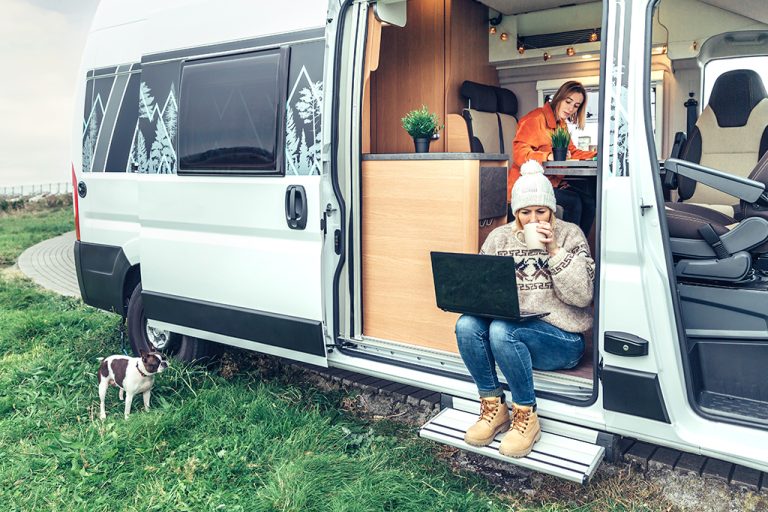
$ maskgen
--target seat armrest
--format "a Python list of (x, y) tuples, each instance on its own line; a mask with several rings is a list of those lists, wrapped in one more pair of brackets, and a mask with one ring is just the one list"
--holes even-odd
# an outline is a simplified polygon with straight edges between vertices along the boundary
[(686, 177), (747, 202), (753, 204), (758, 202), (765, 191), (765, 184), (745, 178), (740, 177), (684, 160), (669, 158), (664, 163), (665, 173), (673, 173), (677, 175)]

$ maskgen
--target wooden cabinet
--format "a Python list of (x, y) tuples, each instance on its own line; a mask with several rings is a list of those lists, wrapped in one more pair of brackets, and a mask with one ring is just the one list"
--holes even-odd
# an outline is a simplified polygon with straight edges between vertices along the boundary
[[(460, 113), (465, 104), (459, 93), (459, 89), (464, 80), (469, 80), (498, 86), (498, 77), (495, 67), (489, 65), (487, 22), (488, 8), (473, 0), (408, 0), (407, 5), (407, 23), (405, 27), (386, 26), (381, 29), (380, 51), (377, 69), (371, 74), (370, 89), (370, 104), (363, 105), (364, 117), (370, 115), (370, 125), (364, 124), (363, 145), (374, 153), (397, 153), (413, 151), (413, 141), (402, 128), (401, 119), (407, 112), (425, 105), (445, 123), (448, 114)], [(446, 138), (441, 138), (431, 144), (431, 152), (446, 151)]]
[(501, 173), (503, 180), (494, 184), (485, 194), (502, 198), (502, 209), (506, 209), (506, 171), (508, 162), (497, 155), (498, 160), (489, 160), (487, 155), (467, 154), (442, 154), (455, 159), (425, 159), (441, 155), (432, 155), (415, 159), (418, 155), (405, 155), (399, 160), (390, 155), (370, 155), (362, 164), (362, 273), (363, 335), (457, 353), (454, 329), (457, 314), (444, 312), (436, 307), (430, 257), (430, 251), (477, 253), (490, 230), (507, 222), (505, 214), (488, 220), (489, 226), (480, 227), (482, 173)]

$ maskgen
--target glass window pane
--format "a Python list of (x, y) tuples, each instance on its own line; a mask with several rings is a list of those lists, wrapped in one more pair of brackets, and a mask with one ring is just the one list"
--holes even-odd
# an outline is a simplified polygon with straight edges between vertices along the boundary
[(180, 100), (179, 139), (180, 170), (231, 170), (236, 171), (249, 170), (276, 171), (278, 108), (278, 76), (280, 56), (277, 50), (244, 56), (219, 58), (185, 65), (182, 75)]

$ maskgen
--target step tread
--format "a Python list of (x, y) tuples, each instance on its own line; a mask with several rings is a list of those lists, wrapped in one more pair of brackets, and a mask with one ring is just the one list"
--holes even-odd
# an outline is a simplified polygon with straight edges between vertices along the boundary
[(475, 447), (467, 444), (462, 440), (466, 429), (477, 421), (477, 415), (449, 408), (444, 410), (420, 428), (420, 436), (465, 450), (474, 452), (526, 468), (557, 476), (578, 483), (585, 483), (591, 478), (604, 456), (604, 448), (596, 445), (570, 438), (561, 436), (543, 429), (540, 441), (535, 444), (534, 449), (527, 457), (516, 459), (499, 454), (498, 448), (501, 440), (505, 434), (498, 435), (490, 445), (485, 447)]

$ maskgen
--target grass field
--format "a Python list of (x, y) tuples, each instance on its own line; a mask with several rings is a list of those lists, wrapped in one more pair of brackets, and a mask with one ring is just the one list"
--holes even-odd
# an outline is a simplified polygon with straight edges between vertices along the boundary
[[(118, 351), (118, 317), (89, 308), (79, 301), (45, 292), (7, 271), (0, 281), (0, 500), (3, 510), (71, 510), (94, 511), (136, 510), (375, 511), (479, 511), (508, 510), (520, 500), (515, 497), (498, 497), (486, 479), (473, 473), (456, 473), (438, 456), (439, 446), (416, 438), (413, 428), (386, 421), (367, 421), (342, 411), (343, 392), (321, 392), (306, 383), (291, 381), (285, 374), (264, 378), (258, 370), (242, 371), (227, 380), (217, 371), (175, 364), (155, 382), (152, 410), (145, 412), (136, 399), (131, 417), (125, 422), (115, 389), (107, 395), (108, 420), (98, 421), (97, 371), (99, 358)], [(0, 253), (5, 263), (15, 261), (23, 247), (72, 228), (68, 209), (0, 216)], [(642, 510), (653, 508), (631, 499), (596, 501), (576, 507), (568, 495), (543, 505), (543, 510)]]

